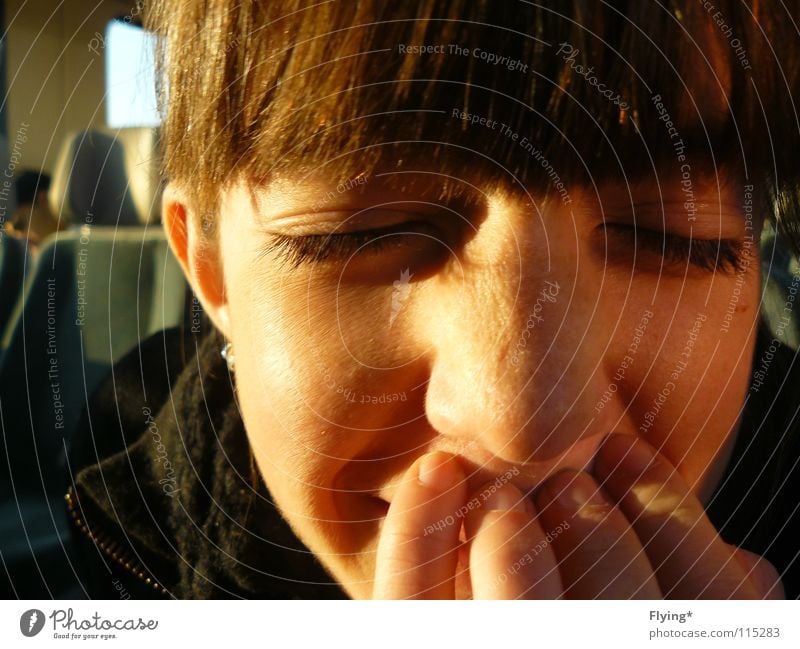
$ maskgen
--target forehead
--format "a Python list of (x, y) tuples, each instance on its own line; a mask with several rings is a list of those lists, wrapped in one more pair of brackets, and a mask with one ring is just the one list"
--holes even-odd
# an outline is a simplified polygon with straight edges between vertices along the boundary
[(520, 187), (504, 191), (496, 184), (484, 183), (466, 167), (458, 177), (429, 166), (408, 164), (407, 168), (375, 169), (373, 174), (362, 173), (352, 176), (338, 176), (321, 167), (302, 175), (284, 175), (266, 184), (249, 185), (242, 182), (232, 194), (236, 200), (249, 201), (253, 214), (266, 225), (306, 222), (337, 222), (344, 213), (359, 220), (398, 210), (412, 209), (414, 213), (428, 212), (439, 217), (450, 215), (458, 218), (477, 219), (493, 204), (507, 205), (507, 200), (543, 215), (545, 209), (553, 216), (586, 215), (594, 219), (605, 214), (629, 214), (633, 208), (639, 213), (677, 215), (686, 213), (688, 200), (696, 213), (722, 215), (738, 214), (741, 210), (741, 187), (736, 178), (723, 169), (715, 171), (705, 166), (698, 167), (693, 176), (667, 171), (656, 176), (638, 176), (634, 179), (616, 179), (593, 185), (573, 185), (569, 187), (570, 205), (563, 211), (558, 200), (548, 205), (542, 195)]

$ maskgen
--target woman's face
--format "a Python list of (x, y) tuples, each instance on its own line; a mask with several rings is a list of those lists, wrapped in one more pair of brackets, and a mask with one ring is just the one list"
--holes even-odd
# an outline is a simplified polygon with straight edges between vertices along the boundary
[(422, 453), (444, 449), (462, 460), (470, 492), (516, 466), (512, 483), (529, 492), (563, 467), (591, 471), (593, 455), (612, 430), (643, 437), (672, 462), (697, 494), (707, 498), (724, 469), (749, 381), (759, 297), (758, 234), (745, 188), (712, 175), (709, 183), (693, 176), (694, 205), (688, 210), (680, 173), (640, 183), (553, 189), (548, 199), (522, 191), (494, 195), (479, 185), (471, 188), (476, 200), (450, 204), (439, 200), (439, 175), (418, 168), (353, 178), (329, 177), (320, 172), (303, 180), (276, 180), (265, 187), (234, 186), (223, 194), (219, 249), (227, 298), (228, 332), (236, 353), (236, 381), (242, 414), (259, 468), (279, 508), (301, 538), (353, 597), (370, 597), (376, 545), (385, 513), (405, 471)]

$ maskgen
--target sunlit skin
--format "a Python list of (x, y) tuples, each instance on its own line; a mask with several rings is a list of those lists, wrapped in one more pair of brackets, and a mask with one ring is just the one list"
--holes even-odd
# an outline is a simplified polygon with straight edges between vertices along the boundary
[[(480, 186), (472, 208), (437, 202), (432, 171), (413, 168), (403, 189), (376, 173), (346, 192), (335, 189), (345, 179), (318, 172), (257, 185), (240, 181), (222, 190), (218, 234), (206, 237), (190, 189), (171, 184), (164, 197), (165, 225), (173, 248), (207, 313), (235, 347), (238, 401), (258, 467), (283, 516), (346, 591), (355, 598), (454, 597), (780, 597), (782, 592), (774, 569), (762, 559), (722, 542), (702, 509), (726, 467), (750, 376), (760, 285), (756, 246), (741, 245), (742, 269), (706, 269), (633, 241), (633, 212), (638, 228), (709, 241), (758, 239), (757, 226), (744, 219), (742, 185), (716, 177), (696, 184), (697, 219), (688, 222), (677, 183), (668, 176), (630, 186), (570, 187), (570, 204), (519, 190), (492, 194)], [(274, 245), (276, 239), (396, 226), (385, 247), (369, 243), (341, 257), (293, 264)], [(567, 520), (569, 528), (544, 542), (546, 535)], [(731, 317), (729, 306), (736, 287), (740, 296)], [(486, 487), (505, 474), (499, 489)]]

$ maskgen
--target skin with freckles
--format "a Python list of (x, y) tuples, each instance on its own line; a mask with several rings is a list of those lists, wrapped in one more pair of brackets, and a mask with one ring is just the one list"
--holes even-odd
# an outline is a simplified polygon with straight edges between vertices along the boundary
[[(743, 186), (717, 178), (696, 183), (697, 220), (686, 222), (679, 184), (668, 177), (634, 186), (571, 187), (571, 205), (523, 192), (498, 194), (475, 186), (476, 200), (453, 206), (439, 200), (429, 170), (413, 168), (399, 185), (388, 172), (356, 182), (319, 173), (257, 185), (239, 182), (223, 190), (219, 239), (204, 239), (189, 191), (173, 184), (166, 189), (164, 215), (170, 241), (207, 313), (235, 346), (238, 401), (258, 467), (279, 509), (298, 535), (352, 597), (547, 597), (780, 597), (775, 571), (764, 561), (725, 545), (707, 519), (702, 508), (726, 466), (750, 375), (760, 282), (756, 248), (746, 243), (759, 227), (743, 218)], [(723, 246), (738, 242), (737, 265), (725, 265)], [(485, 487), (504, 474), (513, 476), (492, 490)], [(740, 296), (731, 318), (729, 304), (735, 288)], [(653, 208), (655, 193), (664, 212)]]

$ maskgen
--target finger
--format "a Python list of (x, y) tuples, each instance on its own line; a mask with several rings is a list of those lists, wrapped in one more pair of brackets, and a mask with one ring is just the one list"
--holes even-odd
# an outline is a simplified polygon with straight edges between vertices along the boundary
[(491, 483), (476, 496), (480, 506), (471, 510), (464, 522), (469, 546), (469, 567), (473, 599), (555, 599), (561, 596), (562, 588), (553, 552), (545, 540), (546, 535), (538, 523), (533, 505), (514, 485), (506, 484), (498, 488)]
[(655, 570), (664, 598), (692, 599), (697, 598), (756, 598), (760, 595), (734, 556), (730, 546), (723, 541), (707, 517), (703, 506), (674, 467), (648, 444), (632, 435), (610, 435), (595, 459), (595, 475), (632, 525)]
[(554, 530), (551, 538), (567, 599), (661, 599), (661, 592), (649, 561), (636, 534), (623, 514), (609, 501), (593, 478), (586, 473), (574, 471), (564, 471), (549, 479), (537, 492), (535, 502), (545, 529)]
[(454, 598), (455, 577), (459, 539), (460, 521), (454, 515), (463, 503), (466, 493), (463, 471), (454, 457), (444, 453), (436, 452), (421, 457), (408, 471), (387, 512), (378, 545), (373, 595), (377, 599), (403, 599), (407, 598), (450, 599)]
[(751, 581), (760, 592), (763, 599), (785, 599), (785, 591), (779, 574), (775, 567), (764, 557), (739, 547), (731, 546), (736, 559), (745, 571)]

